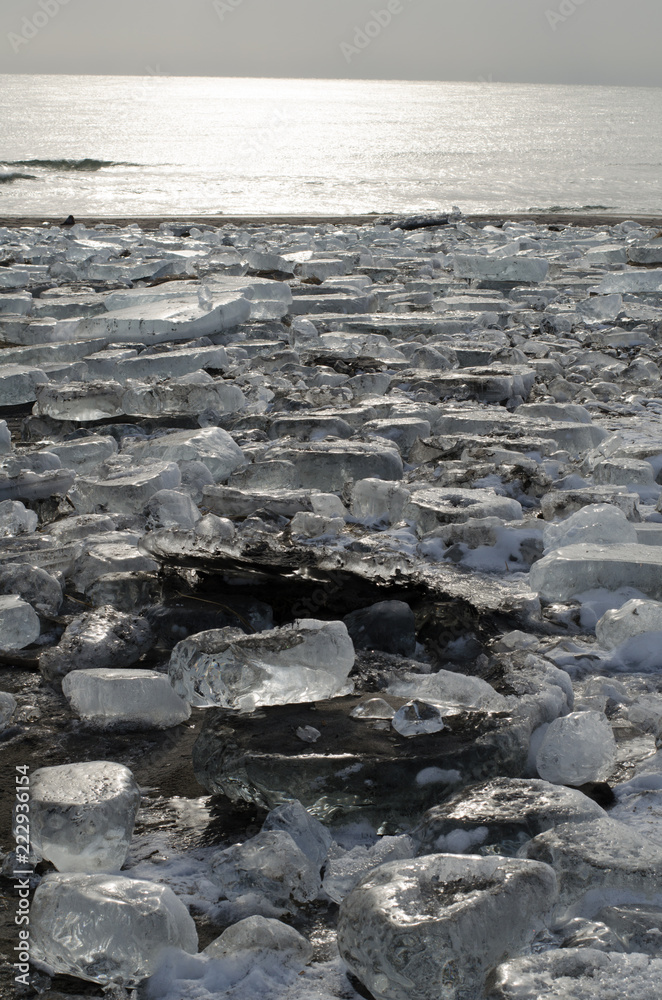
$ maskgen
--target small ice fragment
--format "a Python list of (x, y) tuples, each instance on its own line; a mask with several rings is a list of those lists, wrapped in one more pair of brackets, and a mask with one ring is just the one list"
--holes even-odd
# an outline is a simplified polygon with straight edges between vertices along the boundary
[(310, 726), (296, 728), (296, 735), (301, 741), (308, 743), (316, 743), (321, 737), (321, 732), (315, 728)]
[(416, 852), (414, 843), (409, 836), (386, 836), (381, 838), (371, 847), (357, 846), (346, 852), (336, 844), (330, 849), (323, 882), (323, 889), (334, 902), (339, 903), (349, 894), (363, 877), (375, 868), (384, 863), (413, 858)]
[(351, 717), (359, 719), (382, 719), (391, 720), (395, 715), (395, 709), (387, 702), (381, 698), (372, 698), (358, 704), (350, 713)]
[(621, 608), (607, 611), (596, 624), (596, 635), (601, 645), (608, 649), (615, 648), (631, 638), (649, 632), (662, 632), (662, 602), (639, 599), (633, 599), (624, 603)]
[(16, 699), (9, 692), (0, 691), (0, 733), (10, 723), (17, 707)]
[(298, 972), (308, 964), (313, 955), (312, 946), (298, 931), (280, 921), (257, 915), (246, 918), (231, 926), (205, 948), (202, 954), (206, 955), (213, 959), (230, 959), (234, 962), (249, 962), (251, 970), (257, 966), (264, 966), (266, 972), (272, 972), (274, 964), (283, 969)]
[(392, 720), (392, 726), (401, 736), (412, 737), (439, 732), (444, 728), (443, 716), (441, 710), (434, 705), (416, 699), (408, 703), (396, 712)]

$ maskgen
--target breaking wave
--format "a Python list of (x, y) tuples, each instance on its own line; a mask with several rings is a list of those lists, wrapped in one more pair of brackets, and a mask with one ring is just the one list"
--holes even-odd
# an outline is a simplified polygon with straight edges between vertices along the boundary
[(4, 171), (0, 168), (0, 184), (7, 184), (22, 179), (35, 179), (34, 175), (13, 171)]
[(53, 160), (45, 159), (20, 160), (2, 164), (6, 167), (20, 167), (39, 168), (48, 170), (61, 171), (95, 172), (101, 169), (120, 166), (138, 166), (138, 164), (101, 160), (90, 158), (82, 159), (57, 159)]

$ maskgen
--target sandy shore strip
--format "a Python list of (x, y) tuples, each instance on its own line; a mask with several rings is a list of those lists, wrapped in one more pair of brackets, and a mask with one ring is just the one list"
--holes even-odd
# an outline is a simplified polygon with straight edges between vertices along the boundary
[[(213, 226), (280, 225), (320, 225), (324, 224), (361, 226), (376, 223), (381, 220), (390, 222), (397, 219), (406, 217), (407, 213), (376, 213), (365, 215), (326, 215), (314, 216), (278, 215), (234, 216), (236, 215), (119, 217), (111, 216), (76, 216), (76, 222), (89, 226), (101, 224), (124, 226), (136, 224), (146, 231), (156, 230), (164, 223)], [(497, 212), (488, 214), (462, 216), (462, 221), (480, 225), (501, 225), (505, 222), (533, 221), (538, 225), (557, 225), (583, 227), (612, 226), (627, 221), (634, 221), (644, 226), (662, 226), (662, 212), (658, 215), (645, 215), (566, 213), (512, 213)], [(62, 223), (65, 212), (62, 217), (0, 216), (0, 227), (33, 227)], [(432, 216), (437, 213), (415, 213)]]

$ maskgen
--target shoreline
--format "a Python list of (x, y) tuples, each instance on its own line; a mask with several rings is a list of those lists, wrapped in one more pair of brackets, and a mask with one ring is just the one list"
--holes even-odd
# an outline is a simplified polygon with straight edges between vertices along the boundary
[[(183, 224), (193, 224), (220, 227), (227, 225), (243, 226), (248, 225), (351, 225), (358, 226), (406, 217), (408, 213), (375, 213), (366, 215), (333, 215), (329, 214), (316, 216), (280, 215), (241, 215), (147, 216), (87, 216), (76, 217), (76, 222), (91, 226), (101, 224), (123, 226), (137, 224), (145, 231), (156, 230), (162, 223)], [(483, 225), (493, 224), (500, 225), (508, 221), (516, 222), (531, 221), (539, 225), (562, 225), (579, 227), (612, 226), (627, 221), (633, 221), (645, 226), (662, 226), (662, 215), (586, 213), (555, 213), (496, 212), (463, 216), (461, 221)], [(0, 216), (0, 226), (7, 228), (35, 228), (47, 224), (56, 225), (62, 222), (62, 217), (12, 216)], [(413, 213), (409, 215), (424, 215), (429, 213)]]

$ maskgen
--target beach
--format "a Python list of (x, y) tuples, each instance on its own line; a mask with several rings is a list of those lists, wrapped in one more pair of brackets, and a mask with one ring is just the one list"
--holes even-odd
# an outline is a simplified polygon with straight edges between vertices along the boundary
[[(35, 769), (32, 955), (40, 967), (38, 985), (62, 996), (96, 995), (118, 975), (127, 990), (144, 979), (158, 1000), (213, 997), (354, 1000), (366, 994), (404, 996), (393, 954), (403, 955), (416, 989), (427, 995), (451, 961), (472, 995), (509, 1000), (520, 976), (564, 975), (570, 961), (587, 997), (624, 983), (652, 998), (660, 960), (650, 942), (660, 925), (662, 852), (660, 635), (662, 624), (662, 217), (565, 213), (461, 215), (95, 217), (0, 219), (0, 590), (0, 674), (3, 749), (9, 766)], [(149, 930), (125, 934), (119, 974), (99, 952), (86, 887), (70, 884), (72, 869), (99, 879), (98, 893), (109, 901), (108, 870), (136, 928), (143, 927), (135, 880), (148, 882), (171, 917), (172, 953), (158, 967)], [(246, 963), (229, 960), (218, 941), (248, 917), (279, 921), (293, 933), (276, 948), (266, 944), (267, 924), (245, 925)], [(451, 881), (469, 922), (447, 931), (447, 898), (428, 896), (438, 882)], [(412, 943), (393, 911), (420, 922), (434, 905), (436, 918)], [(70, 933), (54, 945), (48, 917), (55, 904)], [(83, 770), (90, 761), (106, 761), (103, 792)], [(112, 834), (84, 826), (85, 808), (106, 819)], [(621, 949), (609, 968), (600, 958), (605, 935)], [(476, 945), (476, 921), (505, 930)], [(0, 934), (6, 949), (16, 935), (9, 907)], [(3, 829), (9, 829), (14, 797), (2, 796)]]

